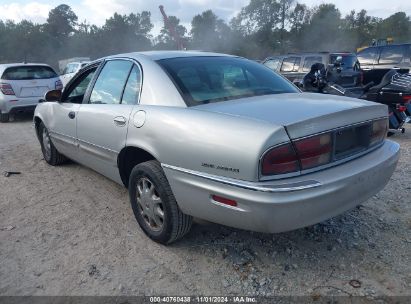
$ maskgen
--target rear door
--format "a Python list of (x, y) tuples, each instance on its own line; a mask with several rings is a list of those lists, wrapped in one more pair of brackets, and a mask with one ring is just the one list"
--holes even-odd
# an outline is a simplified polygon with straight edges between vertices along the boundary
[(140, 90), (141, 80), (141, 68), (131, 60), (123, 59), (114, 59), (106, 61), (88, 94), (87, 100), (81, 107), (77, 116), (77, 137), (79, 144), (81, 161), (86, 165), (106, 176), (116, 181), (121, 183), (121, 179), (117, 167), (117, 158), (120, 151), (125, 146), (127, 134), (129, 118), (133, 108), (137, 102)]

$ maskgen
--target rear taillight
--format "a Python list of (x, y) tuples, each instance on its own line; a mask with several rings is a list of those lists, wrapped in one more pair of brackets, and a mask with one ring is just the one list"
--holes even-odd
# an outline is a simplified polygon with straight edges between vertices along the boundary
[(265, 153), (262, 160), (262, 175), (271, 175), (282, 174), (300, 171), (298, 159), (296, 154), (291, 143), (288, 144), (286, 144), (272, 148), (272, 149)]
[(0, 88), (1, 92), (5, 95), (15, 95), (15, 94), (11, 85), (7, 83), (0, 83)]
[(55, 83), (55, 89), (57, 90), (61, 90), (63, 89), (63, 85), (61, 81), (62, 80), (57, 80)]
[(377, 120), (372, 123), (372, 129), (371, 133), (370, 146), (372, 146), (382, 142), (386, 137), (388, 129), (388, 120), (386, 119), (380, 119), (382, 120)]
[(327, 163), (331, 162), (332, 157), (332, 138), (331, 133), (323, 134), (299, 140), (294, 142), (301, 165), (301, 169), (303, 170), (327, 164)]
[[(292, 143), (281, 145), (268, 150), (263, 156), (261, 166), (261, 172), (262, 176), (283, 174), (288, 173), (302, 171), (329, 164), (342, 158), (340, 153), (353, 153), (353, 149), (357, 149), (361, 152), (383, 142), (387, 135), (388, 129), (388, 119), (384, 118), (364, 124), (337, 130), (292, 141)], [(347, 146), (347, 140), (349, 141)]]

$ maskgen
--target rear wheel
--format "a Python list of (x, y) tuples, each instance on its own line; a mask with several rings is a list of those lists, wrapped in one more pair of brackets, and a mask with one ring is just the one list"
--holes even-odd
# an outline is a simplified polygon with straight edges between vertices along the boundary
[(9, 118), (10, 118), (8, 113), (0, 113), (0, 122), (4, 123), (9, 122)]
[(47, 163), (53, 166), (56, 166), (66, 161), (66, 160), (65, 156), (59, 153), (52, 142), (49, 133), (47, 129), (42, 122), (41, 122), (38, 129), (39, 134), (39, 138), (43, 155), (43, 156)]
[(133, 211), (137, 221), (144, 232), (152, 239), (157, 242), (164, 244), (169, 244), (181, 238), (190, 230), (192, 223), (192, 217), (182, 213), (178, 206), (170, 186), (162, 169), (160, 164), (156, 161), (148, 161), (135, 166), (131, 173), (129, 181), (129, 195)]

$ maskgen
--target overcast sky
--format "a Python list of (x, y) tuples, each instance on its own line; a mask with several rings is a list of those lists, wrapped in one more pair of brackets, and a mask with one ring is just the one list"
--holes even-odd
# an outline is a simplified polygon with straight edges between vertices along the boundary
[[(242, 7), (249, 3), (249, 0), (72, 0), (68, 1), (48, 0), (0, 0), (0, 19), (4, 20), (11, 19), (15, 21), (19, 21), (23, 19), (28, 19), (34, 22), (43, 23), (47, 18), (49, 10), (62, 3), (70, 5), (81, 21), (86, 20), (90, 23), (100, 25), (115, 12), (126, 14), (133, 12), (139, 12), (143, 10), (149, 10), (152, 14), (152, 21), (155, 26), (154, 33), (158, 33), (162, 25), (162, 18), (158, 8), (160, 4), (164, 5), (167, 14), (176, 16), (188, 27), (194, 15), (211, 8), (219, 17), (227, 21), (237, 14)], [(353, 9), (357, 10), (366, 9), (370, 15), (381, 17), (386, 17), (397, 11), (404, 11), (411, 16), (411, 0), (342, 0), (326, 1), (300, 0), (299, 2), (311, 6), (323, 3), (334, 3), (340, 10), (342, 14), (346, 14)]]

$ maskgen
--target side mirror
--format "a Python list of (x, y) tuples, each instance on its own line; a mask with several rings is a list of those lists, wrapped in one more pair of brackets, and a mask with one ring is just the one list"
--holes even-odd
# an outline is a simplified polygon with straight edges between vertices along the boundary
[(51, 90), (46, 93), (44, 99), (47, 102), (59, 102), (61, 99), (62, 95), (62, 91), (60, 90)]

